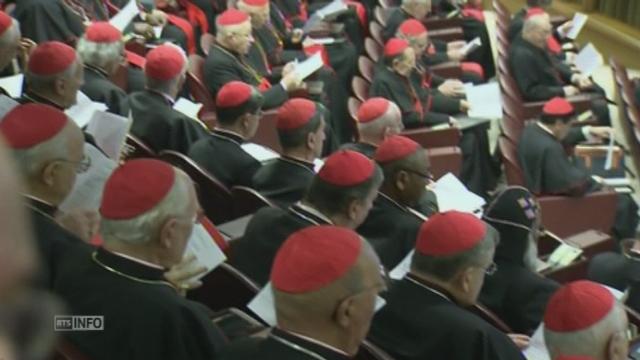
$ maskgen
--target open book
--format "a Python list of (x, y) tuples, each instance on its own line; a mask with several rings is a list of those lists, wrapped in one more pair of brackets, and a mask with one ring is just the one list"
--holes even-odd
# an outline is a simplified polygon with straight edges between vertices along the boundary
[(95, 111), (87, 126), (87, 132), (92, 134), (97, 144), (107, 155), (110, 159), (119, 160), (121, 152), (126, 140), (126, 136), (129, 131), (132, 121), (131, 117), (127, 118), (103, 111)]
[(483, 198), (473, 193), (466, 188), (455, 175), (448, 173), (436, 181), (431, 190), (436, 194), (438, 205), (440, 212), (455, 210), (475, 214), (479, 219), (482, 215), (482, 209), (486, 202)]
[(194, 226), (191, 236), (188, 241), (184, 256), (185, 258), (192, 255), (196, 256), (196, 262), (198, 266), (204, 266), (207, 270), (206, 272), (196, 276), (195, 279), (200, 279), (210, 272), (226, 260), (226, 256), (215, 242), (213, 238), (202, 224), (198, 224)]

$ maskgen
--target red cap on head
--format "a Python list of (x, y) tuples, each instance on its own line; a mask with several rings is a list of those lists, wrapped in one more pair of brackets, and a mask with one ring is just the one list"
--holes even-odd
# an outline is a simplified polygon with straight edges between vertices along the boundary
[(266, 5), (269, 4), (269, 0), (242, 0), (246, 5), (253, 6), (261, 7)]
[(337, 186), (354, 186), (362, 183), (367, 180), (373, 175), (375, 168), (374, 163), (367, 157), (357, 152), (348, 150), (339, 150), (328, 157), (317, 175), (322, 180), (327, 183)]
[(611, 292), (601, 285), (587, 280), (582, 280), (568, 283), (560, 289), (550, 298), (545, 311), (543, 322), (546, 329), (556, 332), (572, 332), (586, 329), (600, 321), (611, 311), (615, 304), (615, 299)]
[(543, 114), (553, 116), (565, 116), (573, 114), (574, 110), (573, 105), (563, 98), (559, 97), (555, 97), (545, 103), (543, 109)]
[(60, 132), (66, 126), (68, 119), (66, 115), (61, 111), (49, 105), (39, 104), (34, 103), (30, 104), (18, 105), (5, 115), (0, 124), (0, 132), (5, 138), (9, 146), (14, 149), (27, 149), (44, 142), (52, 138)]
[(241, 105), (248, 101), (252, 97), (253, 90), (251, 86), (243, 82), (237, 81), (231, 81), (222, 86), (218, 93), (216, 97), (216, 106), (221, 108), (225, 108), (236, 107)]
[(225, 11), (219, 15), (216, 19), (217, 24), (221, 26), (225, 26), (238, 25), (250, 20), (249, 19), (249, 16), (245, 13), (239, 10), (231, 8)]
[(184, 55), (177, 46), (173, 45), (165, 44), (152, 49), (146, 56), (145, 70), (145, 75), (156, 80), (165, 81), (173, 79), (183, 71), (186, 60)]
[(377, 149), (374, 156), (374, 160), (379, 163), (384, 163), (399, 160), (413, 154), (422, 147), (416, 142), (406, 137), (398, 135), (394, 135), (384, 140)]
[(358, 234), (349, 229), (335, 226), (322, 225), (307, 227), (290, 235), (277, 252), (271, 271), (271, 280), (273, 288), (286, 293), (299, 294), (316, 291), (343, 277), (356, 262), (361, 251), (362, 242)]
[(109, 23), (107, 22), (94, 22), (86, 28), (84, 36), (86, 40), (97, 43), (113, 43), (118, 42), (122, 40), (122, 35), (120, 31)]
[(4, 12), (0, 10), (0, 36), (11, 27), (13, 22), (11, 17)]
[(384, 56), (389, 57), (397, 56), (403, 53), (409, 46), (408, 42), (405, 40), (397, 38), (393, 38), (388, 40), (384, 48)]
[(421, 255), (436, 256), (446, 256), (455, 255), (470, 250), (479, 243), (485, 236), (487, 229), (486, 224), (471, 214), (457, 211), (446, 211), (448, 212), (438, 213), (432, 216), (422, 224), (416, 244), (416, 249)]
[(361, 105), (357, 112), (357, 121), (360, 123), (365, 123), (373, 121), (384, 115), (388, 110), (390, 106), (390, 101), (384, 98), (380, 97), (374, 97), (367, 100)]
[(277, 128), (281, 130), (293, 130), (301, 127), (307, 124), (314, 116), (316, 114), (317, 108), (316, 104), (311, 100), (300, 98), (293, 98), (284, 103), (278, 110), (277, 117)]
[(415, 19), (407, 19), (400, 25), (399, 30), (400, 33), (407, 36), (418, 36), (427, 33), (426, 27), (419, 21)]
[(127, 162), (115, 169), (105, 184), (100, 211), (104, 218), (112, 220), (125, 220), (134, 218), (147, 212), (160, 203), (170, 191), (175, 181), (175, 172), (172, 166), (162, 161), (151, 159), (135, 159)]
[(537, 15), (546, 14), (545, 10), (543, 8), (539, 7), (533, 7), (528, 9), (526, 15), (525, 14), (525, 19), (528, 19), (533, 16)]
[(40, 44), (34, 49), (29, 58), (28, 65), (28, 71), (36, 75), (45, 76), (58, 74), (68, 69), (76, 60), (77, 56), (75, 50), (71, 47), (61, 42), (55, 41), (48, 41)]

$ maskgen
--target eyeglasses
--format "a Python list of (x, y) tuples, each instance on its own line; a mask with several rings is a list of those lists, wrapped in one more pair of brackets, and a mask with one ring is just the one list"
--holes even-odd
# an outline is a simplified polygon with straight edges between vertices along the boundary
[(80, 174), (86, 172), (91, 166), (91, 158), (84, 154), (82, 160), (78, 161), (74, 161), (66, 159), (59, 159), (55, 160), (58, 161), (68, 163), (74, 165), (76, 174)]
[(497, 271), (498, 267), (496, 263), (494, 262), (492, 262), (488, 267), (484, 268), (484, 270), (485, 274), (490, 276), (494, 274)]
[(416, 171), (417, 170), (408, 169), (404, 168), (406, 169), (400, 169), (402, 170), (416, 175), (431, 182), (435, 180), (435, 178), (431, 172), (427, 172), (426, 174)]

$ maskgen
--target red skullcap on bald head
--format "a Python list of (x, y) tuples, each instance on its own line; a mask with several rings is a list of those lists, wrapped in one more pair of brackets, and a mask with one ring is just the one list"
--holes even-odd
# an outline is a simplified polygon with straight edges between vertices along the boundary
[(3, 11), (0, 11), (0, 36), (1, 36), (11, 27), (13, 23), (13, 19)]
[(238, 25), (250, 20), (249, 19), (249, 16), (245, 13), (239, 10), (231, 8), (225, 11), (216, 18), (217, 25), (224, 26)]
[(413, 154), (422, 147), (416, 142), (406, 137), (398, 135), (394, 135), (384, 140), (377, 149), (374, 156), (374, 160), (379, 163), (385, 163), (403, 159)]
[(400, 33), (407, 36), (418, 36), (427, 33), (427, 30), (423, 24), (419, 21), (415, 19), (407, 19), (400, 25), (399, 30)]
[(294, 98), (287, 101), (278, 109), (277, 120), (277, 128), (281, 130), (293, 130), (304, 126), (316, 115), (317, 107), (313, 101), (301, 98)]
[(61, 111), (53, 107), (48, 105), (32, 103), (33, 104), (18, 105), (5, 115), (0, 124), (0, 132), (4, 137), (8, 145), (14, 149), (27, 149), (42, 143), (52, 138), (62, 131), (69, 121), (66, 115)]
[(385, 44), (384, 51), (384, 57), (392, 57), (397, 56), (403, 53), (409, 46), (408, 42), (405, 40), (397, 38), (392, 38)]
[(173, 79), (183, 71), (186, 61), (185, 56), (177, 46), (173, 45), (165, 44), (152, 49), (147, 55), (144, 71), (146, 76), (150, 78), (162, 81), (167, 81)]
[(122, 40), (122, 35), (120, 31), (109, 23), (107, 22), (94, 22), (86, 28), (84, 36), (86, 40), (97, 43), (113, 43), (118, 42)]
[(48, 76), (58, 74), (68, 69), (76, 60), (77, 56), (75, 50), (71, 47), (61, 42), (55, 41), (48, 41), (40, 44), (34, 49), (29, 58), (27, 69), (33, 74), (41, 76)]
[(375, 98), (370, 98), (362, 104), (358, 110), (357, 115), (357, 121), (360, 123), (365, 123), (373, 121), (379, 118), (385, 114), (390, 107), (391, 102), (385, 98), (379, 97), (373, 97)]
[(339, 150), (328, 157), (317, 175), (322, 180), (327, 183), (337, 186), (349, 187), (358, 185), (366, 181), (374, 174), (375, 168), (375, 164), (367, 157), (357, 152), (348, 150)]
[(601, 285), (587, 280), (582, 280), (568, 283), (560, 289), (550, 298), (545, 311), (543, 322), (546, 329), (556, 332), (572, 332), (587, 329), (600, 321), (609, 314), (615, 305), (616, 301), (611, 292)]
[(471, 214), (457, 211), (446, 211), (448, 212), (438, 213), (432, 216), (422, 224), (416, 244), (416, 249), (419, 254), (430, 256), (449, 256), (458, 254), (470, 250), (479, 243), (485, 237), (487, 230), (487, 226), (480, 220)]

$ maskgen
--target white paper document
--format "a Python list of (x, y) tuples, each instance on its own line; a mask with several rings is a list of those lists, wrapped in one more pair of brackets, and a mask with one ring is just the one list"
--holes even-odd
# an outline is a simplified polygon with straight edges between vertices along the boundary
[(572, 27), (569, 31), (566, 36), (570, 39), (575, 40), (586, 23), (588, 19), (588, 15), (587, 15), (583, 13), (577, 12), (572, 20), (573, 23)]
[(470, 104), (470, 108), (467, 114), (469, 117), (489, 119), (498, 119), (502, 118), (502, 98), (498, 82), (494, 82), (480, 85), (465, 84), (465, 91), (467, 100)]
[(586, 76), (591, 76), (599, 67), (603, 65), (603, 57), (593, 45), (594, 44), (589, 43), (579, 52), (574, 61), (575, 65), (582, 74)]
[(614, 139), (614, 135), (612, 130), (609, 135), (609, 143), (607, 148), (607, 152), (605, 160), (604, 169), (606, 170), (610, 170), (612, 169), (613, 161)]
[(11, 98), (7, 96), (3, 95), (0, 95), (0, 122), (1, 122), (5, 115), (9, 112), (15, 107), (19, 105), (19, 103)]
[(322, 8), (316, 11), (316, 12), (321, 19), (325, 19), (335, 17), (343, 13), (344, 12), (348, 11), (348, 5), (342, 0), (335, 0)]
[(442, 212), (453, 210), (464, 212), (471, 213), (480, 218), (482, 215), (482, 208), (486, 202), (483, 198), (473, 193), (466, 188), (455, 175), (448, 173), (437, 180), (431, 189), (436, 194), (439, 210)]
[(175, 102), (173, 108), (176, 110), (191, 118), (198, 120), (198, 114), (204, 104), (199, 103), (195, 103), (185, 98), (181, 97)]
[(94, 112), (99, 111), (107, 111), (107, 107), (104, 103), (95, 102), (90, 99), (82, 92), (78, 91), (77, 97), (75, 105), (64, 111), (71, 119), (75, 121), (78, 126), (82, 128), (88, 124), (93, 116)]
[(124, 32), (124, 30), (131, 22), (134, 18), (139, 12), (137, 5), (135, 0), (130, 0), (128, 4), (121, 9), (116, 15), (109, 20), (109, 23), (122, 32)]
[(296, 62), (294, 70), (300, 79), (304, 80), (316, 71), (320, 69), (324, 64), (320, 52), (313, 55), (305, 60), (301, 62)]
[(281, 157), (278, 153), (264, 146), (254, 143), (245, 143), (241, 145), (241, 148), (255, 159), (262, 163), (274, 159)]
[(304, 40), (307, 41), (314, 45), (325, 45), (332, 44), (336, 42), (336, 39), (334, 38), (328, 37), (320, 38), (316, 38), (306, 37), (308, 38)]
[[(271, 282), (268, 282), (255, 297), (251, 300), (247, 306), (249, 310), (253, 312), (257, 315), (270, 326), (275, 326), (277, 322), (274, 299)], [(376, 298), (375, 311), (379, 311), (387, 302), (379, 296)]]
[(200, 279), (210, 272), (226, 260), (226, 256), (215, 242), (213, 238), (202, 224), (198, 224), (194, 226), (192, 234), (188, 241), (184, 256), (185, 258), (194, 255), (196, 258), (198, 265), (207, 268), (206, 272), (196, 276), (195, 279)]
[(60, 206), (60, 209), (65, 212), (73, 210), (98, 210), (101, 202), (104, 186), (108, 178), (116, 167), (117, 163), (107, 157), (95, 147), (92, 144), (84, 143), (84, 153), (90, 164), (88, 170), (77, 175), (75, 183), (69, 195)]
[(399, 280), (403, 279), (405, 275), (409, 272), (412, 258), (415, 250), (411, 250), (407, 255), (389, 274), (390, 278), (395, 280)]
[(116, 161), (120, 159), (122, 148), (126, 141), (126, 137), (132, 122), (131, 118), (127, 118), (114, 114), (103, 111), (95, 111), (87, 126), (87, 132), (92, 134), (98, 146), (106, 153), (108, 157)]
[(4, 89), (10, 96), (14, 98), (18, 98), (22, 95), (24, 79), (24, 74), (18, 74), (16, 75), (0, 78), (0, 87)]
[(462, 52), (466, 55), (481, 47), (482, 43), (481, 38), (477, 37), (473, 39), (473, 40), (469, 42), (462, 48)]

